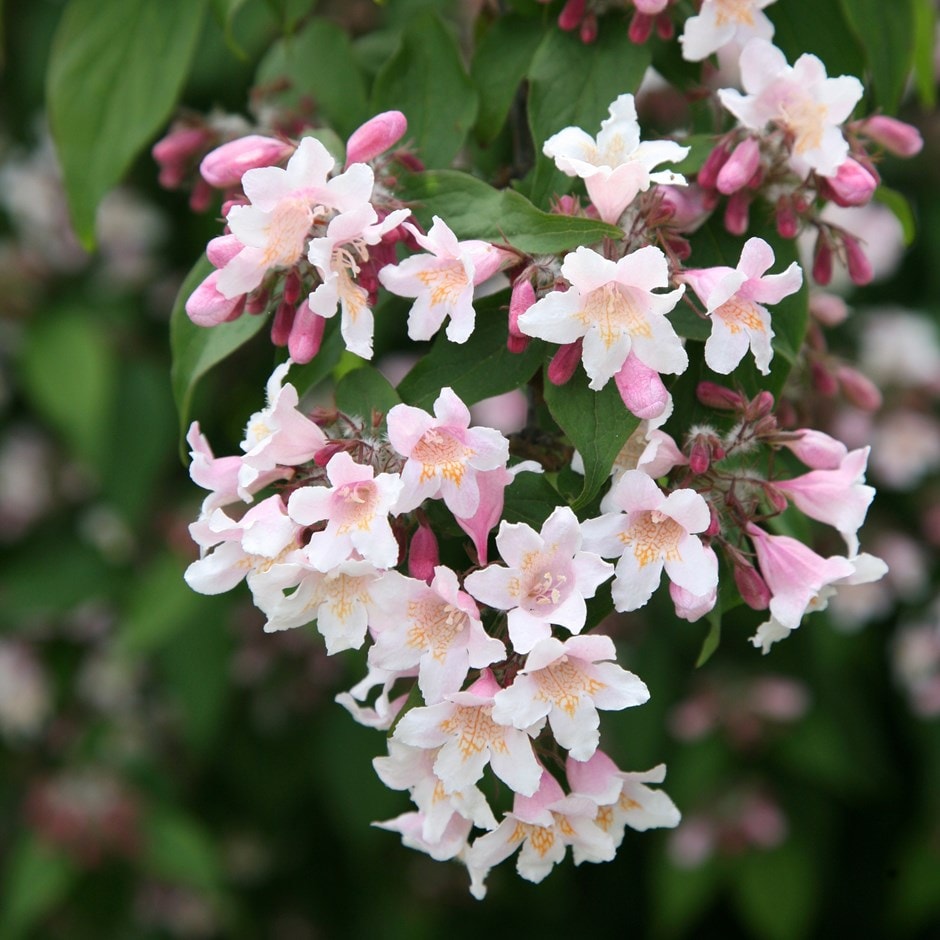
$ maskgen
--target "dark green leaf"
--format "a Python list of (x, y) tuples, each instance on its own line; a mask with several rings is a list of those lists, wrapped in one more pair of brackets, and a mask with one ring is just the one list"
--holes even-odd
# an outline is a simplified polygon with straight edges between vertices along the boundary
[(690, 178), (695, 176), (700, 169), (711, 152), (714, 148), (716, 140), (715, 136), (711, 134), (695, 134), (678, 140), (683, 146), (687, 146), (691, 149), (685, 159), (675, 165), (671, 165), (669, 169), (685, 175)]
[(100, 473), (104, 471), (109, 458), (112, 429), (111, 422), (117, 379), (117, 365), (115, 353), (103, 328), (94, 318), (94, 310), (74, 309), (36, 319), (31, 326), (22, 358), (23, 385), (34, 407), (62, 436), (74, 454)]
[(237, 55), (241, 57), (245, 57), (245, 52), (238, 44), (234, 35), (233, 26), (235, 18), (240, 8), (245, 4), (246, 0), (211, 0), (211, 7), (214, 18), (222, 29), (229, 48)]
[(443, 387), (450, 386), (458, 396), (468, 404), (516, 389), (524, 385), (538, 369), (543, 355), (541, 343), (531, 343), (523, 354), (512, 354), (506, 347), (508, 331), (506, 312), (498, 309), (498, 300), (478, 303), (476, 329), (465, 344), (450, 343), (443, 333), (439, 334), (429, 351), (399, 384), (398, 391), (404, 401), (429, 411)]
[(915, 45), (915, 23), (914, 0), (892, 0), (891, 4), (880, 0), (841, 0), (841, 7), (852, 30), (864, 50), (874, 85), (877, 102), (883, 109), (892, 113), (896, 110), (912, 67)]
[(536, 49), (541, 41), (544, 30), (542, 23), (532, 18), (512, 14), (496, 19), (477, 46), (471, 68), (471, 76), (481, 98), (475, 128), (478, 139), (484, 144), (491, 142), (502, 128), (521, 81), (525, 77)]
[(153, 808), (144, 822), (144, 841), (141, 865), (149, 874), (173, 884), (180, 884), (208, 891), (219, 888), (222, 878), (221, 863), (216, 849), (209, 835), (198, 822), (172, 808)]
[(370, 116), (365, 79), (357, 63), (349, 38), (342, 29), (330, 21), (318, 18), (313, 20), (295, 35), (287, 36), (275, 43), (259, 64), (255, 84), (271, 86), (286, 78), (290, 88), (273, 96), (273, 103), (294, 110), (302, 110), (304, 102), (312, 99), (319, 111), (345, 138)]
[(506, 241), (521, 251), (533, 254), (561, 252), (581, 245), (595, 243), (606, 237), (618, 239), (623, 237), (622, 230), (599, 221), (542, 212), (518, 192), (509, 189), (497, 190), (477, 178), (458, 171), (440, 170), (411, 175), (403, 180), (398, 194), (405, 200), (416, 203), (415, 213), (427, 226), (434, 215), (440, 216), (459, 238), (477, 238), (497, 242)]
[[(212, 270), (211, 264), (204, 258), (198, 261), (181, 286), (171, 316), (170, 332), (172, 356), (171, 383), (179, 419), (181, 435), (185, 435), (189, 425), (192, 397), (197, 384), (203, 375), (259, 332), (265, 322), (264, 316), (243, 315), (236, 320), (208, 328), (197, 326), (191, 322), (185, 310), (185, 303), (192, 292)], [(186, 457), (185, 442), (181, 440), (181, 453), (185, 463)]]
[(934, 59), (937, 18), (937, 12), (934, 2), (918, 2), (914, 4), (915, 20), (915, 38), (913, 58), (914, 81), (921, 104), (928, 109), (936, 107), (936, 81)]
[(709, 625), (709, 629), (704, 641), (699, 655), (695, 664), (696, 668), (703, 666), (711, 657), (718, 648), (721, 636), (721, 612), (716, 606), (707, 616), (706, 620)]
[(573, 506), (577, 509), (583, 507), (592, 499), (608, 479), (615, 459), (629, 436), (639, 424), (639, 419), (627, 411), (614, 382), (610, 381), (602, 390), (595, 392), (588, 387), (585, 374), (579, 369), (573, 378), (564, 386), (556, 386), (546, 379), (544, 389), (545, 401), (554, 419), (581, 455), (584, 463), (584, 481), (581, 493)]
[(910, 203), (904, 195), (881, 184), (875, 192), (875, 199), (889, 208), (901, 224), (903, 232), (904, 244), (909, 247), (916, 237), (917, 231), (915, 217)]
[[(539, 154), (546, 139), (566, 126), (580, 127), (593, 137), (598, 133), (601, 121), (607, 117), (609, 106), (620, 94), (637, 91), (650, 61), (650, 54), (646, 47), (633, 44), (621, 24), (607, 23), (608, 28), (601, 28), (597, 41), (589, 45), (582, 43), (577, 35), (554, 29), (548, 30), (533, 59), (529, 72), (529, 123), (536, 150)], [(540, 154), (530, 192), (533, 202), (540, 204), (555, 192), (568, 192), (573, 182), (555, 169), (550, 159)]]
[(367, 421), (371, 420), (372, 412), (376, 411), (384, 414), (401, 401), (399, 395), (384, 376), (372, 366), (364, 365), (349, 372), (338, 382), (335, 392), (337, 407), (347, 414), (361, 417)]
[(400, 47), (377, 75), (373, 95), (373, 109), (377, 112), (394, 109), (402, 111), (408, 119), (408, 138), (416, 145), (418, 156), (430, 167), (448, 166), (464, 142), (476, 116), (478, 96), (461, 62), (460, 52), (452, 36), (434, 13), (426, 11), (414, 17), (403, 34)]
[(543, 474), (531, 472), (520, 472), (505, 492), (505, 502), (502, 518), (511, 523), (525, 523), (538, 531), (551, 513), (562, 501), (558, 492), (548, 481)]
[(63, 854), (31, 835), (24, 835), (8, 854), (3, 871), (3, 886), (0, 890), (0, 932), (5, 940), (25, 937), (32, 927), (55, 907), (66, 895), (78, 874), (72, 862)]
[(204, 0), (71, 0), (62, 15), (52, 48), (47, 78), (49, 120), (59, 157), (74, 227), (83, 245), (93, 246), (96, 209), (103, 196), (120, 180), (132, 162), (169, 118), (190, 68), (206, 5)]
[(693, 868), (679, 868), (670, 861), (666, 852), (659, 852), (652, 875), (652, 890), (656, 915), (657, 936), (670, 937), (694, 936), (695, 932), (689, 930), (714, 901), (721, 885), (721, 868), (714, 864), (702, 864)]

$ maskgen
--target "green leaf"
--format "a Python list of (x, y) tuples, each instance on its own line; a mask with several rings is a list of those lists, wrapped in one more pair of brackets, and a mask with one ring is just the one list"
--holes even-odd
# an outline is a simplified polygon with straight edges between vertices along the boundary
[[(258, 333), (266, 321), (265, 317), (244, 314), (235, 320), (207, 328), (194, 325), (186, 314), (185, 304), (191, 293), (213, 269), (206, 258), (198, 261), (184, 281), (177, 296), (171, 316), (170, 337), (172, 355), (171, 384), (179, 419), (180, 433), (184, 437), (189, 425), (192, 399), (197, 383), (207, 372)], [(181, 439), (181, 455), (186, 463), (185, 441)]]
[(496, 20), (478, 43), (471, 67), (471, 76), (479, 94), (479, 110), (475, 126), (477, 138), (483, 145), (491, 142), (503, 127), (512, 102), (522, 81), (528, 70), (533, 56), (542, 39), (544, 28), (540, 20), (510, 14)]
[(502, 518), (511, 523), (525, 523), (538, 531), (552, 511), (563, 501), (558, 492), (548, 481), (544, 474), (531, 472), (520, 472), (505, 491), (505, 500)]
[(214, 18), (222, 29), (226, 42), (231, 50), (240, 57), (244, 58), (246, 54), (236, 41), (233, 28), (235, 18), (240, 8), (245, 5), (246, 0), (211, 0), (211, 7)]
[(736, 905), (745, 924), (749, 926), (753, 936), (766, 940), (795, 940), (807, 936), (819, 898), (818, 892), (820, 885), (814, 854), (791, 837), (785, 844), (771, 851), (752, 851), (735, 868), (731, 884)]
[(716, 606), (706, 617), (709, 627), (708, 633), (705, 638), (699, 655), (695, 664), (696, 668), (703, 666), (711, 657), (718, 648), (720, 644), (721, 632), (721, 610)]
[(716, 140), (715, 134), (694, 134), (676, 141), (682, 145), (690, 148), (688, 155), (680, 162), (670, 166), (669, 169), (692, 178), (699, 171), (714, 148)]
[(141, 862), (144, 869), (151, 875), (170, 882), (208, 891), (216, 890), (223, 879), (219, 856), (210, 836), (198, 822), (170, 808), (154, 807), (144, 821), (144, 842)]
[(347, 414), (359, 416), (369, 423), (373, 410), (385, 414), (401, 400), (397, 392), (380, 372), (372, 366), (364, 365), (347, 373), (337, 384), (335, 394), (337, 407)]
[(915, 34), (913, 58), (914, 82), (921, 103), (926, 110), (936, 107), (936, 84), (934, 60), (937, 14), (935, 3), (926, 2), (916, 2), (914, 6), (915, 18)]
[(574, 504), (575, 509), (585, 506), (608, 480), (614, 461), (629, 436), (639, 424), (639, 419), (627, 411), (614, 382), (610, 381), (602, 390), (595, 392), (588, 387), (585, 374), (579, 369), (573, 378), (563, 386), (556, 386), (546, 379), (544, 387), (545, 401), (555, 421), (581, 455), (584, 465), (584, 481), (582, 490)]
[(533, 202), (540, 204), (555, 192), (568, 192), (573, 182), (554, 168), (554, 163), (540, 152), (548, 137), (567, 126), (580, 127), (593, 137), (598, 133), (601, 121), (607, 117), (610, 104), (622, 93), (637, 91), (650, 61), (650, 53), (646, 47), (633, 44), (622, 25), (602, 24), (596, 43), (588, 45), (582, 43), (577, 35), (554, 29), (548, 30), (533, 59), (529, 72), (529, 124), (538, 157), (530, 194)]
[(101, 198), (119, 181), (135, 159), (170, 116), (189, 71), (207, 2), (200, 0), (71, 0), (65, 9), (55, 35), (47, 75), (47, 95), (50, 123), (59, 158), (74, 228), (83, 246), (93, 247), (96, 210)]
[(903, 194), (880, 184), (875, 193), (875, 199), (891, 210), (901, 224), (905, 246), (910, 246), (916, 237), (917, 231), (914, 213), (910, 203)]
[(427, 226), (434, 215), (441, 217), (460, 239), (476, 238), (496, 242), (506, 241), (519, 250), (532, 254), (553, 253), (600, 241), (604, 238), (622, 239), (624, 233), (618, 228), (596, 220), (547, 213), (538, 209), (521, 194), (511, 189), (497, 190), (477, 178), (458, 171), (438, 170), (404, 177), (398, 193), (403, 200), (416, 203), (415, 214)]
[(443, 387), (450, 386), (461, 399), (468, 404), (519, 388), (529, 380), (541, 364), (543, 353), (541, 343), (534, 342), (521, 354), (510, 353), (506, 346), (508, 328), (506, 312), (498, 309), (498, 301), (488, 298), (486, 302), (478, 303), (476, 329), (465, 344), (454, 344), (447, 340), (443, 332), (438, 335), (431, 348), (399, 384), (398, 391), (404, 402), (429, 410)]
[(878, 104), (888, 112), (895, 113), (912, 67), (915, 45), (915, 23), (914, 0), (892, 0), (891, 4), (880, 0), (841, 0), (841, 7), (852, 30), (864, 50), (874, 85)]
[(689, 930), (714, 901), (721, 885), (722, 870), (719, 865), (706, 863), (693, 868), (679, 868), (672, 863), (665, 852), (659, 851), (652, 873), (652, 890), (657, 930), (654, 935), (668, 937), (695, 936), (695, 932)]
[(404, 32), (399, 49), (383, 66), (376, 78), (372, 103), (375, 112), (396, 109), (402, 111), (408, 119), (407, 139), (415, 144), (418, 155), (428, 167), (448, 166), (463, 144), (476, 116), (477, 94), (462, 64), (459, 49), (450, 33), (434, 13), (425, 10), (413, 18)]
[(63, 899), (76, 879), (78, 873), (70, 859), (32, 835), (24, 835), (9, 853), (4, 869), (0, 902), (0, 934), (6, 940), (27, 936), (28, 931)]
[(64, 439), (72, 452), (100, 474), (106, 470), (111, 448), (111, 419), (117, 381), (117, 363), (115, 353), (103, 328), (94, 318), (94, 311), (87, 309), (70, 309), (39, 318), (31, 324), (22, 358), (22, 377), (24, 388), (34, 407)]
[(320, 112), (345, 138), (370, 116), (365, 78), (358, 64), (349, 38), (341, 28), (326, 19), (316, 18), (295, 35), (287, 36), (275, 43), (259, 64), (255, 84), (259, 86), (273, 86), (286, 78), (289, 88), (270, 97), (273, 104), (293, 111), (302, 110), (304, 103), (312, 98)]

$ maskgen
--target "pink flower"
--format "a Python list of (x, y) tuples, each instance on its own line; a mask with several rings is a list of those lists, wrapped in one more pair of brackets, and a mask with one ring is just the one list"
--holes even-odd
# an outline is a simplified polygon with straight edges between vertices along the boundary
[(426, 499), (440, 497), (458, 518), (471, 518), (480, 508), (480, 492), (477, 480), (480, 471), (492, 471), (505, 465), (508, 459), (508, 440), (492, 428), (470, 428), (470, 411), (450, 387), (445, 387), (434, 404), (434, 416), (414, 406), (399, 404), (390, 409), (387, 420), (389, 440), (397, 452), (407, 459), (402, 471), (402, 491), (396, 510), (400, 513), (412, 511)]
[(608, 118), (602, 122), (596, 141), (580, 128), (567, 127), (549, 138), (543, 146), (543, 153), (553, 159), (560, 170), (568, 175), (584, 179), (588, 194), (603, 220), (613, 224), (617, 222), (625, 209), (640, 192), (644, 192), (654, 183), (677, 185), (685, 183), (684, 176), (668, 171), (650, 172), (661, 163), (682, 161), (690, 150), (672, 141), (641, 141), (633, 95), (623, 93), (610, 105)]
[(587, 612), (585, 598), (593, 597), (597, 588), (613, 574), (614, 567), (595, 554), (580, 550), (582, 539), (579, 523), (573, 511), (566, 506), (555, 508), (538, 533), (525, 523), (502, 523), (496, 541), (501, 556), (510, 567), (493, 565), (470, 574), (465, 580), (465, 587), (476, 599), (495, 608), (508, 611), (508, 630), (514, 649), (521, 653), (529, 653), (537, 641), (550, 637), (552, 623), (578, 634), (585, 624)]
[(812, 171), (825, 175), (833, 175), (848, 156), (848, 147), (840, 128), (862, 96), (863, 88), (858, 79), (850, 76), (828, 78), (824, 64), (814, 55), (804, 54), (790, 67), (783, 53), (766, 40), (757, 38), (749, 41), (741, 54), (740, 65), (745, 96), (733, 89), (721, 89), (718, 93), (722, 104), (746, 127), (760, 132), (770, 123), (782, 129), (792, 141), (790, 163), (795, 173), (804, 178)]
[(697, 598), (707, 597), (717, 584), (718, 573), (715, 555), (707, 552), (696, 534), (706, 530), (712, 520), (708, 506), (701, 495), (690, 489), (676, 489), (667, 496), (647, 474), (632, 469), (624, 474), (611, 492), (609, 503), (621, 510), (588, 520), (582, 526), (587, 547), (606, 557), (619, 557), (612, 593), (617, 611), (633, 611), (646, 604), (659, 584), (664, 569), (671, 580)]
[(774, 33), (774, 26), (762, 10), (775, 0), (704, 0), (698, 14), (690, 17), (686, 20), (683, 34), (679, 37), (683, 58), (690, 61), (701, 61), (731, 43), (743, 45), (752, 38), (770, 40)]
[(475, 312), (473, 306), (473, 288), (489, 278), (500, 268), (507, 256), (504, 252), (487, 242), (476, 240), (458, 241), (451, 229), (436, 215), (430, 230), (426, 236), (411, 225), (406, 225), (416, 240), (429, 254), (411, 256), (396, 265), (388, 265), (379, 271), (379, 280), (386, 289), (399, 296), (416, 298), (408, 317), (408, 335), (413, 340), (428, 340), (436, 334), (446, 317), (451, 317), (445, 334), (451, 342), (464, 343), (474, 330)]
[(511, 724), (524, 731), (547, 717), (557, 742), (567, 749), (575, 760), (586, 760), (592, 756), (599, 742), (599, 710), (617, 710), (642, 704), (649, 699), (649, 691), (641, 679), (611, 661), (617, 657), (613, 642), (607, 635), (570, 636), (564, 643), (553, 637), (539, 641), (528, 655), (524, 669), (517, 673), (512, 685), (496, 694), (492, 718), (499, 724)]
[(768, 375), (773, 354), (771, 343), (773, 336), (769, 313), (763, 304), (775, 304), (799, 289), (802, 283), (802, 271), (795, 261), (781, 274), (769, 275), (765, 273), (774, 262), (774, 252), (766, 241), (755, 237), (745, 242), (738, 265), (735, 269), (724, 266), (702, 269), (687, 269), (681, 274), (705, 306), (712, 323), (712, 330), (705, 346), (705, 361), (714, 372), (729, 375), (740, 362), (749, 346), (761, 374)]
[(583, 337), (583, 363), (592, 389), (599, 390), (619, 371), (632, 350), (644, 365), (660, 373), (682, 373), (688, 365), (688, 357), (674, 329), (665, 316), (676, 305), (685, 287), (663, 294), (652, 293), (654, 289), (668, 286), (668, 268), (665, 256), (657, 247), (646, 246), (614, 262), (583, 246), (566, 256), (560, 271), (572, 286), (568, 291), (551, 291), (519, 317), (518, 326), (525, 334), (561, 344), (572, 343)]
[(380, 473), (376, 477), (373, 467), (356, 464), (348, 453), (341, 451), (332, 456), (325, 470), (332, 486), (306, 486), (293, 492), (288, 502), (288, 514), (301, 525), (308, 526), (326, 520), (326, 528), (311, 535), (305, 554), (313, 566), (321, 571), (327, 571), (350, 558), (353, 552), (379, 568), (390, 568), (398, 562), (399, 547), (387, 517), (398, 498), (402, 483), (397, 474)]

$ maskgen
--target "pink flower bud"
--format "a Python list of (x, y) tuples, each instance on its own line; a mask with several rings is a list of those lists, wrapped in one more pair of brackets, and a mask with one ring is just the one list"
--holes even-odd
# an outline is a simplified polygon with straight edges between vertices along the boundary
[(761, 156), (758, 141), (752, 137), (748, 137), (737, 145), (720, 170), (716, 179), (716, 188), (725, 195), (731, 195), (746, 186), (759, 167)]
[(581, 41), (586, 45), (590, 45), (596, 41), (598, 33), (598, 24), (596, 14), (592, 11), (585, 16), (581, 23), (579, 34)]
[(749, 210), (751, 195), (743, 190), (739, 190), (731, 195), (728, 201), (723, 219), (726, 230), (733, 235), (740, 236), (746, 234), (749, 223)]
[(785, 196), (781, 196), (777, 203), (775, 213), (775, 218), (777, 230), (781, 237), (790, 239), (795, 238), (799, 231), (799, 219), (794, 209), (792, 202)]
[(839, 387), (836, 379), (823, 363), (817, 360), (812, 362), (810, 368), (811, 379), (813, 386), (818, 393), (826, 397), (832, 397), (837, 394)]
[(775, 511), (780, 512), (784, 512), (788, 506), (788, 501), (785, 494), (771, 484), (764, 484), (763, 489), (765, 496)]
[(628, 31), (628, 38), (635, 44), (643, 44), (648, 41), (652, 33), (655, 22), (654, 18), (642, 12), (638, 9), (631, 20)]
[(244, 311), (246, 296), (242, 295), (233, 298), (226, 298), (217, 290), (218, 271), (212, 271), (194, 291), (186, 302), (185, 309), (191, 321), (198, 326), (209, 327), (235, 319)]
[(857, 161), (848, 157), (838, 168), (835, 175), (828, 177), (820, 177), (820, 194), (841, 206), (846, 207), (866, 205), (870, 201), (878, 183), (877, 178)]
[(766, 417), (771, 414), (774, 408), (775, 400), (773, 394), (766, 390), (762, 390), (747, 404), (744, 414), (746, 420), (751, 421), (758, 421)]
[(669, 0), (634, 0), (634, 4), (637, 10), (645, 14), (652, 16), (657, 15), (665, 10), (669, 3)]
[(707, 472), (709, 468), (711, 460), (710, 450), (707, 441), (699, 436), (693, 441), (689, 455), (689, 467), (693, 474), (699, 475)]
[(842, 388), (843, 393), (848, 401), (862, 410), (872, 412), (879, 410), (883, 403), (882, 394), (875, 384), (866, 376), (857, 370), (844, 364), (837, 369), (836, 376)]
[(845, 322), (848, 316), (848, 306), (841, 297), (824, 291), (812, 291), (809, 297), (809, 311), (816, 320), (825, 326), (833, 327)]
[(624, 404), (631, 413), (644, 420), (654, 419), (663, 414), (671, 400), (669, 393), (662, 381), (660, 374), (640, 361), (635, 354), (631, 351), (621, 368), (615, 376), (615, 381)]
[(290, 304), (281, 302), (276, 309), (271, 328), (271, 341), (276, 346), (282, 347), (287, 345), (292, 328), (295, 316), (295, 308)]
[(407, 119), (402, 112), (393, 110), (378, 114), (367, 121), (350, 135), (346, 148), (347, 153), (346, 164), (347, 169), (352, 163), (364, 163), (373, 159), (390, 148), (402, 138), (407, 130)]
[(198, 214), (207, 211), (212, 203), (213, 197), (213, 193), (211, 187), (202, 179), (197, 179), (194, 183), (188, 202), (191, 211)]
[(411, 577), (430, 583), (434, 577), (434, 567), (440, 564), (439, 552), (437, 539), (429, 525), (423, 520), (410, 540), (408, 559), (408, 572)]
[(321, 467), (325, 467), (336, 454), (340, 452), (348, 452), (355, 445), (355, 441), (343, 440), (332, 441), (316, 452), (313, 459), (317, 466)]
[(702, 381), (697, 385), (696, 392), (698, 400), (707, 407), (722, 410), (729, 410), (736, 411), (743, 410), (747, 402), (741, 394), (729, 388), (707, 381)]
[(235, 235), (222, 235), (209, 240), (206, 250), (207, 259), (217, 268), (222, 268), (237, 255), (241, 252), (244, 246)]
[(552, 358), (547, 371), (548, 379), (555, 385), (564, 385), (570, 380), (576, 370), (578, 364), (581, 360), (582, 350), (582, 343), (580, 339), (575, 342), (561, 346)]
[(721, 533), (721, 523), (720, 518), (714, 507), (709, 504), (710, 516), (709, 525), (703, 533), (703, 537), (708, 538), (713, 538)]
[(668, 41), (672, 39), (675, 33), (675, 28), (672, 19), (668, 13), (665, 12), (656, 17), (656, 31), (659, 38), (664, 41)]
[(668, 221), (670, 228), (683, 232), (691, 232), (698, 228), (707, 216), (709, 211), (705, 206), (704, 200), (705, 194), (699, 186), (695, 185), (679, 187), (663, 185), (656, 187), (661, 199), (661, 207), (664, 213), (670, 213), (664, 221)]
[(586, 0), (567, 0), (558, 18), (558, 24), (559, 28), (565, 31), (571, 31), (577, 28), (584, 16), (586, 4)]
[(864, 134), (893, 154), (903, 157), (911, 157), (919, 153), (923, 146), (923, 139), (918, 129), (911, 125), (891, 117), (880, 115), (875, 115), (862, 122), (860, 128)]
[(763, 577), (751, 564), (741, 557), (734, 557), (733, 574), (736, 585), (744, 603), (755, 610), (763, 610), (768, 608), (771, 598), (771, 593)]
[(571, 215), (578, 215), (580, 210), (580, 205), (577, 197), (570, 195), (562, 195), (552, 204), (551, 211), (554, 214)]
[(200, 173), (205, 181), (216, 188), (223, 189), (239, 184), (244, 173), (250, 169), (275, 165), (281, 162), (294, 152), (295, 147), (285, 141), (260, 135), (249, 135), (228, 142), (213, 150), (205, 156), (200, 165)]
[(845, 234), (843, 241), (848, 272), (853, 283), (859, 286), (864, 286), (872, 281), (874, 274), (872, 265), (857, 239)]
[(301, 279), (295, 270), (291, 270), (285, 277), (283, 289), (283, 300), (288, 303), (293, 304), (297, 304), (302, 294), (303, 289)]
[(721, 143), (710, 152), (697, 175), (697, 181), (699, 186), (705, 189), (712, 189), (716, 187), (718, 175), (730, 156), (730, 151), (725, 143)]
[(151, 153), (153, 158), (161, 167), (173, 165), (185, 164), (195, 156), (201, 149), (209, 144), (215, 135), (205, 127), (182, 127), (171, 131), (152, 146)]
[(534, 288), (530, 280), (524, 277), (520, 277), (513, 283), (510, 301), (508, 323), (509, 333), (513, 336), (525, 336), (518, 328), (518, 319), (524, 313), (536, 302), (536, 296)]
[(296, 309), (287, 344), (290, 356), (297, 364), (303, 364), (311, 361), (319, 351), (325, 330), (326, 320), (313, 312), (305, 299)]
[(260, 315), (267, 311), (270, 298), (270, 292), (264, 288), (259, 288), (248, 295), (245, 311), (251, 315)]
[(824, 286), (830, 283), (832, 276), (832, 248), (821, 232), (816, 241), (812, 271), (813, 280), (818, 284)]

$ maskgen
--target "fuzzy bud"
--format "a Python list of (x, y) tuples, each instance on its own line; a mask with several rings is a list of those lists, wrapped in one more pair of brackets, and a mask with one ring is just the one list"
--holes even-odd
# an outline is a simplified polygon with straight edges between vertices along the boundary
[(200, 165), (200, 173), (205, 181), (216, 188), (223, 189), (238, 185), (247, 170), (275, 165), (281, 162), (293, 153), (295, 147), (285, 141), (260, 135), (249, 135), (228, 142), (212, 150), (205, 156)]
[(364, 163), (373, 159), (390, 148), (402, 138), (407, 130), (407, 120), (402, 112), (393, 110), (378, 114), (367, 121), (351, 134), (347, 142), (346, 150), (347, 154), (346, 163), (347, 168), (354, 163)]
[(891, 117), (880, 115), (875, 115), (862, 122), (860, 129), (864, 134), (893, 154), (903, 157), (911, 157), (919, 153), (923, 146), (923, 139), (918, 129), (911, 125)]
[(761, 156), (758, 141), (752, 137), (748, 137), (737, 145), (721, 168), (716, 179), (716, 188), (725, 195), (730, 195), (745, 187), (757, 171), (760, 165)]
[(768, 416), (773, 412), (775, 401), (773, 394), (766, 390), (762, 390), (749, 402), (745, 410), (745, 419), (751, 421), (758, 421)]

